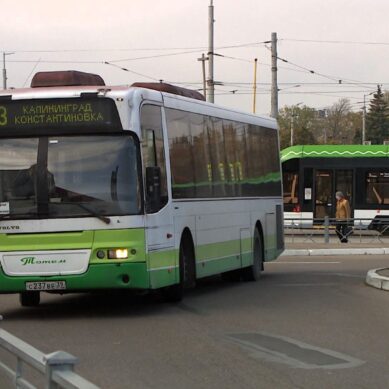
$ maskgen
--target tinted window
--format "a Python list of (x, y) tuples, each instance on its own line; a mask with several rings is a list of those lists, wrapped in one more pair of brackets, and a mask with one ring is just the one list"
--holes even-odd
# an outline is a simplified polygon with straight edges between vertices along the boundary
[(210, 126), (208, 127), (209, 135), (209, 140), (211, 159), (211, 163), (213, 179), (213, 197), (225, 197), (227, 193), (226, 190), (226, 164), (224, 143), (223, 126), (223, 120), (216, 118), (210, 118)]
[(193, 159), (194, 169), (195, 191), (196, 197), (212, 197), (212, 171), (208, 138), (208, 127), (209, 123), (206, 117), (202, 115), (189, 113), (188, 117), (190, 125), (190, 132), (192, 141)]
[(281, 196), (279, 153), (277, 131), (246, 124), (198, 114), (188, 113), (171, 109), (166, 109), (170, 150), (173, 194), (174, 198), (204, 197)]
[(168, 131), (171, 165), (173, 198), (184, 198), (195, 197), (195, 182), (194, 169), (193, 148), (190, 130), (189, 114), (181, 111), (167, 109), (166, 112), (168, 127)]

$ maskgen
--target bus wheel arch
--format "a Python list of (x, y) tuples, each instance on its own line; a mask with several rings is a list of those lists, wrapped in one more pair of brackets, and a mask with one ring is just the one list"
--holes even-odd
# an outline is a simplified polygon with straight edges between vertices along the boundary
[(260, 279), (262, 272), (264, 268), (263, 266), (264, 258), (264, 247), (263, 230), (260, 221), (257, 221), (254, 231), (253, 240), (253, 264), (243, 269), (242, 270), (242, 279), (245, 281), (256, 281)]
[[(264, 235), (262, 225), (259, 219), (256, 223), (255, 228), (258, 231), (260, 239), (261, 248), (262, 262), (262, 271), (264, 270), (265, 252), (264, 239)], [(254, 229), (254, 233), (255, 235), (255, 231)]]
[(181, 235), (179, 250), (179, 263), (180, 281), (183, 285), (183, 289), (194, 287), (196, 280), (196, 271), (195, 250), (193, 237), (191, 232), (189, 228), (185, 227)]
[(179, 282), (163, 289), (162, 292), (165, 300), (169, 302), (178, 302), (182, 300), (184, 293), (184, 289), (195, 286), (196, 275), (195, 268), (195, 254), (193, 238), (189, 228), (185, 227), (181, 235), (179, 250), (178, 268), (179, 274)]

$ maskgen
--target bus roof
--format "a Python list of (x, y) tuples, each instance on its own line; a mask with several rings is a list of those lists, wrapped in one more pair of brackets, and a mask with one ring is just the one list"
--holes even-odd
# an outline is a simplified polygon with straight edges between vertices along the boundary
[(11, 89), (0, 91), (0, 99), (9, 100), (31, 100), (60, 98), (67, 99), (80, 97), (83, 95), (94, 94), (103, 96), (117, 100), (122, 99), (132, 101), (136, 101), (143, 98), (149, 101), (157, 101), (164, 102), (167, 107), (186, 110), (196, 113), (202, 113), (231, 120), (235, 120), (258, 125), (274, 129), (278, 129), (276, 119), (265, 116), (250, 113), (231, 108), (221, 106), (204, 101), (166, 92), (144, 88), (124, 85), (122, 86), (68, 86), (46, 87)]
[(389, 157), (389, 145), (299, 145), (286, 148), (281, 151), (281, 162), (285, 162), (292, 159), (303, 158), (365, 158)]

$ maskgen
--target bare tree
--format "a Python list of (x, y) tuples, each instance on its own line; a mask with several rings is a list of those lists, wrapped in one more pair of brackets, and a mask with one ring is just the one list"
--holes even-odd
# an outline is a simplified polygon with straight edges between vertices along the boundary
[(331, 141), (327, 143), (346, 143), (346, 139), (349, 137), (348, 130), (348, 116), (351, 111), (350, 103), (348, 99), (343, 98), (328, 108), (326, 121), (328, 137)]

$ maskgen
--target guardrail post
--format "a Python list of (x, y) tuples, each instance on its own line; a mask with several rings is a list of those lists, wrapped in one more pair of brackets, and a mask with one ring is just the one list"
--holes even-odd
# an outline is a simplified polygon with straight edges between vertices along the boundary
[(62, 351), (57, 351), (50, 354), (44, 356), (44, 361), (46, 365), (46, 378), (45, 389), (55, 389), (58, 387), (52, 379), (53, 373), (56, 371), (73, 371), (75, 366), (79, 360), (74, 356), (66, 352)]
[(330, 239), (329, 230), (329, 218), (330, 217), (326, 216), (324, 218), (324, 243), (328, 244)]

